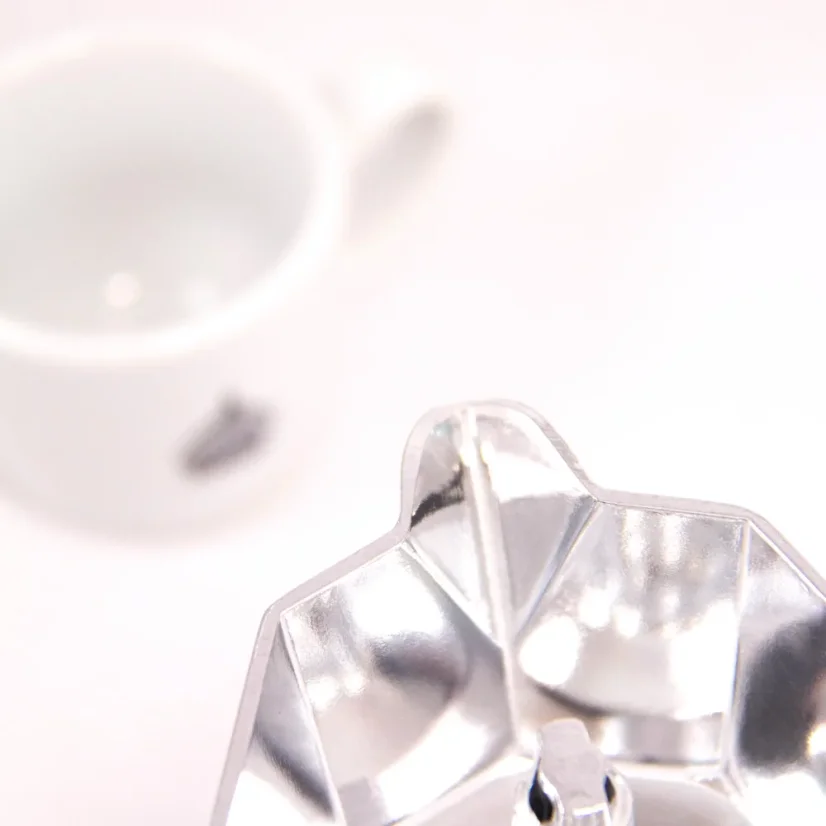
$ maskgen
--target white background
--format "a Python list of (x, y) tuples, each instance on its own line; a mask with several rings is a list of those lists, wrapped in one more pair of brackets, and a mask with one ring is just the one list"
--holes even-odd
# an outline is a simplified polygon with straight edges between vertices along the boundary
[[(826, 6), (817, 0), (652, 2), (409, 0), (143, 0), (142, 15), (215, 26), (249, 40), (301, 71), (317, 74), (366, 52), (387, 51), (422, 62), (441, 74), (457, 102), (456, 130), (442, 169), (413, 208), (373, 243), (342, 258), (338, 277), (348, 280), (352, 337), (330, 344), (345, 351), (352, 376), (347, 397), (330, 400), (327, 456), (300, 481), (287, 483), (242, 524), (169, 546), (128, 545), (60, 528), (7, 503), (0, 503), (0, 819), (3, 824), (206, 825), (257, 625), (264, 608), (290, 586), (383, 533), (396, 519), (399, 456), (414, 419), (431, 406), (472, 397), (509, 396), (530, 403), (558, 428), (596, 481), (607, 486), (736, 502), (762, 513), (825, 570), (822, 535), (826, 460), (823, 309), (826, 296)], [(134, 7), (104, 0), (0, 0), (0, 46), (87, 20), (130, 16)]]

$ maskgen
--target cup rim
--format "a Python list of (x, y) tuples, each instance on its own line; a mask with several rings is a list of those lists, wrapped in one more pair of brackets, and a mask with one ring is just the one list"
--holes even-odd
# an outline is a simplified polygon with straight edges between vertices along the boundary
[(266, 85), (273, 97), (295, 117), (304, 131), (313, 165), (308, 202), (303, 219), (277, 260), (268, 265), (249, 283), (218, 306), (200, 316), (141, 331), (126, 333), (57, 331), (6, 315), (0, 307), (0, 353), (9, 356), (73, 365), (104, 366), (164, 361), (232, 337), (248, 328), (287, 300), (307, 281), (317, 278), (340, 238), (343, 228), (348, 179), (342, 145), (330, 112), (325, 110), (320, 96), (286, 75), (277, 62), (260, 49), (211, 32), (183, 31), (174, 26), (106, 25), (75, 29), (27, 43), (0, 59), (0, 96), (5, 85), (36, 71), (42, 62), (82, 58), (84, 54), (103, 47), (132, 46), (169, 47), (183, 50), (194, 58), (226, 67), (252, 82)]

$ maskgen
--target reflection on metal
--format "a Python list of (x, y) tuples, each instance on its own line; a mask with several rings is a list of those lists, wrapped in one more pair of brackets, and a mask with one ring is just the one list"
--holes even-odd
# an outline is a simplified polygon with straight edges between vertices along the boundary
[(402, 518), (393, 532), (275, 603), (263, 620), (216, 803), (212, 826), (307, 823), (347, 826), (385, 826), (402, 821), (433, 826), (543, 822), (658, 826), (768, 826), (799, 811), (807, 822), (826, 822), (826, 600), (824, 584), (773, 528), (756, 515), (731, 507), (606, 491), (589, 481), (559, 437), (534, 414), (518, 405), (480, 402), (434, 412), (420, 422), (409, 441), (403, 465)]

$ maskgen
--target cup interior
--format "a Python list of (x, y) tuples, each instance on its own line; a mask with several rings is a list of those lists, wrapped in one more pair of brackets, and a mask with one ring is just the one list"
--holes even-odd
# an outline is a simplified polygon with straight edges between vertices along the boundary
[(45, 53), (0, 71), (0, 316), (57, 332), (133, 332), (171, 325), (213, 310), (265, 274), (269, 275), (296, 237), (309, 210), (315, 169), (306, 126), (266, 74), (253, 71), (187, 44), (135, 39), (103, 39)]

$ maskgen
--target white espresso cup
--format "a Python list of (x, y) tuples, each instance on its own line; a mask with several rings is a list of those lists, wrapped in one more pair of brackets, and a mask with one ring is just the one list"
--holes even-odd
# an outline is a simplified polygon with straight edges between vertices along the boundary
[(400, 67), (379, 67), (330, 84), (325, 94), (304, 86), (246, 48), (179, 34), (122, 29), (72, 34), (9, 56), (0, 66), (0, 475), (7, 489), (78, 522), (133, 531), (187, 527), (207, 522), (256, 498), (267, 486), (288, 485), (322, 434), (340, 376), (337, 339), (349, 329), (335, 300), (330, 263), (351, 218), (353, 169), (377, 160), (436, 138), (446, 110), (421, 75)]

